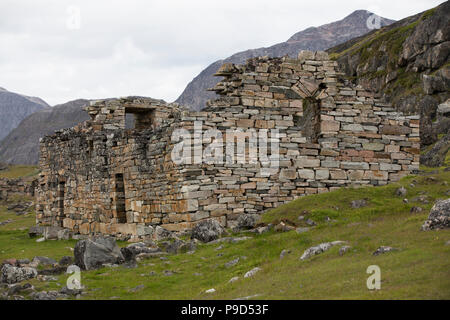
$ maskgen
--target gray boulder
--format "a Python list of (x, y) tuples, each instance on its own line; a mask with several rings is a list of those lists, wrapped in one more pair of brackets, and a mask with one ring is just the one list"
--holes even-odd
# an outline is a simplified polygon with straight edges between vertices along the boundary
[(42, 235), (44, 231), (44, 228), (41, 226), (31, 226), (29, 229), (28, 234), (30, 238), (34, 238)]
[(153, 253), (162, 251), (157, 247), (148, 247), (145, 243), (141, 242), (137, 242), (139, 243), (134, 243), (129, 245), (126, 247), (120, 249), (126, 263), (127, 262), (134, 261), (136, 257), (137, 256), (141, 254)]
[(27, 267), (15, 267), (11, 265), (7, 264), (4, 264), (0, 272), (0, 283), (14, 284), (22, 281), (37, 277), (38, 274), (36, 269), (35, 268)]
[(332, 247), (336, 245), (344, 244), (346, 242), (342, 241), (332, 241), (334, 242), (330, 242), (322, 243), (316, 246), (311, 247), (305, 250), (304, 252), (300, 258), (300, 260), (304, 260), (309, 258), (313, 256), (324, 252), (329, 250)]
[(99, 268), (104, 264), (118, 264), (124, 262), (124, 258), (114, 238), (93, 237), (95, 238), (78, 241), (74, 249), (75, 264), (79, 266), (81, 269), (88, 270)]
[(428, 218), (422, 226), (422, 230), (427, 231), (425, 230), (441, 229), (450, 228), (450, 197), (449, 199), (437, 201), (431, 209)]
[(398, 249), (396, 249), (392, 247), (386, 246), (382, 246), (378, 248), (378, 249), (372, 254), (376, 256), (378, 255), (397, 250)]
[(219, 223), (219, 222), (213, 219), (208, 219), (200, 222), (193, 228), (191, 236), (192, 239), (196, 239), (206, 243), (215, 240), (219, 238), (224, 231), (223, 227)]
[(351, 207), (355, 209), (365, 207), (367, 206), (367, 201), (364, 199), (360, 199), (358, 200), (353, 200), (351, 203)]
[(258, 224), (261, 219), (260, 215), (256, 214), (242, 214), (238, 216), (237, 222), (237, 226), (236, 228), (241, 230), (242, 229), (249, 229), (253, 228)]

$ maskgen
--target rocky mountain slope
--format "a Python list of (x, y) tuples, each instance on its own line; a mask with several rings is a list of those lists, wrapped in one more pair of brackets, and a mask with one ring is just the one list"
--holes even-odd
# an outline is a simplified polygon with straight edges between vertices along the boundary
[[(370, 31), (367, 26), (367, 19), (373, 14), (365, 10), (358, 10), (343, 19), (335, 22), (317, 27), (312, 27), (299, 32), (295, 34), (285, 42), (279, 43), (267, 48), (252, 49), (237, 53), (223, 60), (219, 60), (211, 64), (190, 82), (176, 102), (196, 110), (200, 110), (206, 106), (206, 101), (215, 97), (215, 93), (206, 91), (208, 88), (212, 88), (220, 80), (213, 75), (223, 63), (228, 62), (239, 64), (243, 63), (248, 59), (254, 57), (263, 56), (277, 57), (287, 55), (296, 56), (299, 50), (324, 50), (353, 38), (363, 35)], [(392, 20), (380, 17), (380, 25), (385, 26), (395, 22)]]
[(35, 112), (50, 107), (47, 103), (41, 99), (36, 97), (31, 97), (12, 92), (0, 87), (0, 142), (5, 137), (25, 118), (29, 115)]
[(450, 72), (449, 56), (450, 52), (450, 2), (447, 1), (437, 7), (407, 18), (358, 38), (349, 41), (328, 50), (337, 61), (350, 80), (370, 90), (377, 91), (401, 111), (408, 113), (421, 115), (421, 141), (424, 147), (437, 141), (439, 137), (447, 133), (450, 127), (450, 108), (449, 104)]
[(19, 164), (37, 164), (38, 160), (39, 144), (39, 139), (44, 136), (50, 134), (59, 129), (72, 127), (81, 122), (89, 119), (89, 115), (80, 108), (85, 105), (90, 101), (82, 99), (79, 99), (49, 108), (38, 111), (30, 115), (20, 123), (18, 127), (11, 131), (0, 143), (0, 162)]

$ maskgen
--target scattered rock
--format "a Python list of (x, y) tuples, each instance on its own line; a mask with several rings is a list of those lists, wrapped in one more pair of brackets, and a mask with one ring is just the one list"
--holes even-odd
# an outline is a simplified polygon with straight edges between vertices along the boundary
[(7, 220), (0, 222), (0, 226), (5, 225), (14, 221), (11, 219), (7, 219)]
[(59, 264), (59, 265), (63, 266), (67, 266), (73, 264), (74, 259), (72, 258), (74, 257), (68, 256), (64, 256), (60, 259)]
[(308, 227), (300, 227), (296, 229), (296, 232), (299, 234), (304, 233), (310, 230), (310, 228)]
[(66, 267), (64, 266), (55, 265), (53, 267), (40, 270), (38, 270), (38, 274), (43, 275), (56, 275), (64, 273), (66, 271)]
[(406, 196), (407, 192), (407, 189), (403, 187), (398, 188), (395, 192), (395, 195), (398, 196), (402, 196), (402, 197)]
[(209, 289), (204, 292), (206, 293), (213, 293), (217, 291), (213, 288), (211, 289)]
[(295, 227), (291, 226), (288, 225), (283, 222), (280, 222), (279, 224), (274, 227), (274, 231), (279, 232), (287, 232), (295, 229)]
[(55, 300), (61, 298), (66, 298), (67, 296), (56, 291), (51, 291), (45, 292), (47, 291), (42, 291), (40, 292), (36, 292), (31, 295), (31, 298), (34, 300)]
[(53, 276), (43, 275), (38, 275), (37, 278), (38, 281), (45, 282), (52, 281), (56, 281), (59, 279)]
[(184, 253), (188, 252), (189, 251), (195, 251), (196, 249), (196, 245), (195, 241), (186, 242), (182, 240), (178, 239), (173, 240), (175, 241), (169, 241), (165, 242), (162, 246), (164, 251), (171, 254)]
[(127, 262), (131, 262), (136, 261), (137, 256), (143, 257), (142, 254), (150, 254), (157, 253), (161, 251), (161, 249), (157, 247), (148, 247), (145, 243), (141, 242), (137, 242), (129, 245), (126, 247), (120, 249), (120, 251), (126, 263)]
[(339, 250), (339, 255), (342, 256), (351, 249), (351, 246), (345, 245), (346, 246), (342, 246)]
[(239, 278), (240, 277), (236, 276), (232, 278), (228, 281), (228, 283), (232, 283), (239, 280)]
[(34, 287), (30, 284), (28, 283), (26, 283), (22, 285), (20, 284), (15, 284), (10, 286), (8, 291), (8, 295), (11, 296), (15, 295), (21, 292), (26, 290), (26, 291), (30, 292), (34, 291)]
[(17, 266), (18, 264), (18, 260), (14, 258), (10, 258), (12, 259), (7, 259), (2, 262), (2, 266), (8, 264), (12, 266)]
[(450, 198), (445, 200), (438, 200), (433, 206), (430, 211), (428, 218), (422, 226), (422, 230), (426, 230), (443, 229), (450, 227)]
[(224, 231), (223, 227), (219, 223), (219, 222), (213, 219), (208, 219), (200, 222), (193, 227), (191, 238), (193, 239), (197, 239), (203, 242), (209, 242), (218, 239)]
[(301, 257), (300, 256), (300, 260), (304, 260), (309, 258), (313, 256), (324, 252), (330, 249), (331, 247), (345, 243), (345, 241), (332, 241), (334, 242), (330, 242), (322, 243), (316, 246), (311, 247), (305, 250)]
[(410, 213), (419, 213), (423, 211), (423, 208), (414, 206), (410, 209)]
[(145, 285), (139, 285), (129, 290), (129, 292), (133, 293), (143, 290), (145, 287)]
[(316, 226), (316, 222), (315, 222), (312, 220), (308, 218), (306, 221), (305, 221), (307, 225), (312, 226)]
[(20, 282), (37, 277), (38, 274), (36, 269), (35, 268), (27, 267), (16, 267), (8, 264), (4, 264), (0, 272), (0, 283), (6, 283), (11, 284)]
[(291, 253), (291, 250), (285, 249), (280, 253), (280, 259), (283, 259), (285, 255)]
[(253, 276), (262, 269), (258, 267), (256, 267), (252, 269), (246, 273), (245, 272), (244, 278), (252, 277)]
[(384, 253), (397, 250), (397, 249), (392, 247), (386, 246), (382, 246), (378, 248), (373, 254), (375, 256), (379, 255), (380, 254), (384, 254)]
[(230, 261), (226, 263), (225, 262), (225, 267), (228, 268), (230, 268), (234, 266), (239, 262), (240, 258), (238, 256), (237, 258)]
[(428, 204), (429, 203), (428, 196), (424, 195), (423, 195), (416, 197), (411, 200), (414, 202), (419, 202), (424, 204)]
[(365, 199), (361, 199), (359, 200), (353, 200), (351, 203), (351, 207), (355, 209), (365, 207), (368, 205), (367, 201)]
[(43, 232), (44, 228), (40, 226), (33, 226), (29, 228), (28, 234), (30, 238), (34, 238), (43, 235)]
[(30, 266), (36, 268), (39, 266), (53, 266), (57, 264), (56, 260), (54, 260), (54, 259), (42, 256), (38, 256), (34, 257), (30, 264)]
[(172, 232), (168, 230), (163, 228), (164, 227), (157, 226), (155, 229), (154, 236), (156, 241), (159, 241), (172, 238), (173, 236)]
[(74, 249), (75, 263), (77, 265), (82, 269), (87, 270), (95, 269), (101, 267), (103, 264), (108, 263), (115, 264), (124, 262), (124, 258), (114, 238), (93, 237), (95, 238), (78, 241)]

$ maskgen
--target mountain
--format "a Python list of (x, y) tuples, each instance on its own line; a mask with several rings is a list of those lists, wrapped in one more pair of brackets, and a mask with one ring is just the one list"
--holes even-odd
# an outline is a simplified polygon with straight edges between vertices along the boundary
[(450, 2), (448, 1), (437, 7), (404, 19), (358, 38), (353, 39), (328, 50), (331, 58), (336, 59), (341, 68), (350, 80), (368, 89), (379, 93), (400, 111), (411, 114), (421, 114), (420, 133), (421, 143), (423, 147), (434, 143), (445, 134), (449, 134), (450, 124), (449, 111), (450, 65), (449, 61), (450, 53)]
[(35, 112), (50, 107), (47, 103), (41, 99), (36, 97), (31, 97), (9, 91), (0, 87), (0, 142), (5, 137), (24, 119), (29, 115)]
[(72, 127), (79, 123), (89, 119), (89, 115), (80, 108), (90, 102), (89, 100), (81, 99), (80, 99), (40, 110), (28, 116), (0, 142), (0, 162), (16, 164), (38, 164), (39, 140), (43, 136), (51, 134), (56, 130)]
[[(206, 106), (206, 101), (215, 97), (215, 93), (206, 91), (207, 89), (215, 86), (219, 79), (213, 75), (223, 63), (229, 62), (237, 64), (241, 64), (250, 58), (260, 56), (266, 56), (277, 57), (287, 55), (295, 57), (300, 50), (324, 50), (351, 39), (362, 35), (370, 31), (367, 25), (367, 20), (374, 14), (365, 10), (358, 10), (343, 19), (335, 22), (317, 27), (311, 27), (295, 34), (285, 42), (279, 43), (267, 48), (252, 49), (237, 53), (223, 60), (219, 60), (211, 64), (190, 82), (185, 89), (176, 102), (189, 107), (195, 110), (200, 110)], [(387, 26), (395, 21), (377, 16), (381, 26)]]

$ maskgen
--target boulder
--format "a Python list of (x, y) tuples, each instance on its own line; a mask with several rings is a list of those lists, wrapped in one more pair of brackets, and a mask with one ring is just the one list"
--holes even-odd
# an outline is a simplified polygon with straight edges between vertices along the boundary
[(367, 206), (367, 201), (364, 199), (360, 199), (358, 200), (353, 200), (351, 203), (351, 207), (355, 209), (360, 208)]
[(40, 256), (36, 256), (36, 258), (35, 256), (31, 262), (31, 264), (33, 267), (44, 266), (52, 266), (58, 263), (55, 260), (51, 258)]
[(384, 253), (396, 250), (395, 248), (387, 246), (382, 246), (378, 248), (373, 254), (373, 255), (378, 256), (376, 255), (384, 254)]
[(74, 261), (73, 257), (69, 256), (64, 256), (60, 259), (59, 264), (59, 265), (64, 266), (68, 266), (72, 264), (73, 264), (73, 259)]
[(164, 240), (165, 239), (169, 239), (173, 237), (173, 236), (172, 232), (157, 225), (154, 231), (153, 236), (156, 241)]
[(445, 157), (450, 149), (450, 133), (448, 133), (437, 142), (435, 144), (428, 152), (420, 156), (420, 164), (431, 167), (439, 167), (443, 165), (445, 161)]
[(29, 229), (28, 234), (30, 238), (34, 238), (42, 235), (44, 231), (44, 228), (41, 226), (31, 226)]
[(328, 250), (332, 247), (336, 245), (344, 244), (346, 242), (342, 241), (332, 241), (334, 242), (330, 242), (322, 243), (316, 246), (311, 247), (305, 250), (301, 257), (300, 256), (300, 260), (304, 260), (313, 256), (324, 252)]
[(208, 219), (200, 222), (193, 228), (191, 238), (199, 240), (206, 243), (215, 240), (219, 238), (224, 231), (223, 227), (219, 223), (219, 222), (213, 219)]
[(431, 209), (429, 215), (427, 219), (422, 226), (422, 230), (444, 229), (450, 227), (450, 197), (449, 199), (437, 201)]
[(12, 284), (16, 283), (33, 278), (37, 277), (38, 274), (36, 269), (35, 268), (27, 267), (15, 267), (11, 265), (7, 264), (4, 264), (0, 272), (0, 283), (5, 283)]
[(244, 278), (252, 277), (258, 272), (262, 269), (258, 267), (256, 267), (254, 268), (246, 273), (245, 272)]
[(398, 188), (395, 192), (395, 195), (398, 196), (402, 196), (402, 197), (406, 196), (407, 192), (407, 189), (403, 187)]
[(129, 245), (126, 247), (120, 249), (126, 263), (127, 262), (134, 261), (136, 257), (137, 256), (141, 254), (155, 253), (161, 251), (161, 249), (157, 247), (150, 247), (146, 245), (146, 244), (142, 242), (137, 242), (139, 243), (134, 243)]
[(75, 264), (79, 266), (81, 269), (88, 270), (99, 268), (104, 264), (118, 264), (124, 262), (124, 258), (114, 238), (93, 237), (95, 238), (78, 241), (74, 249)]
[(237, 223), (237, 229), (250, 229), (255, 227), (259, 222), (261, 218), (260, 215), (256, 214), (242, 214), (238, 216)]

